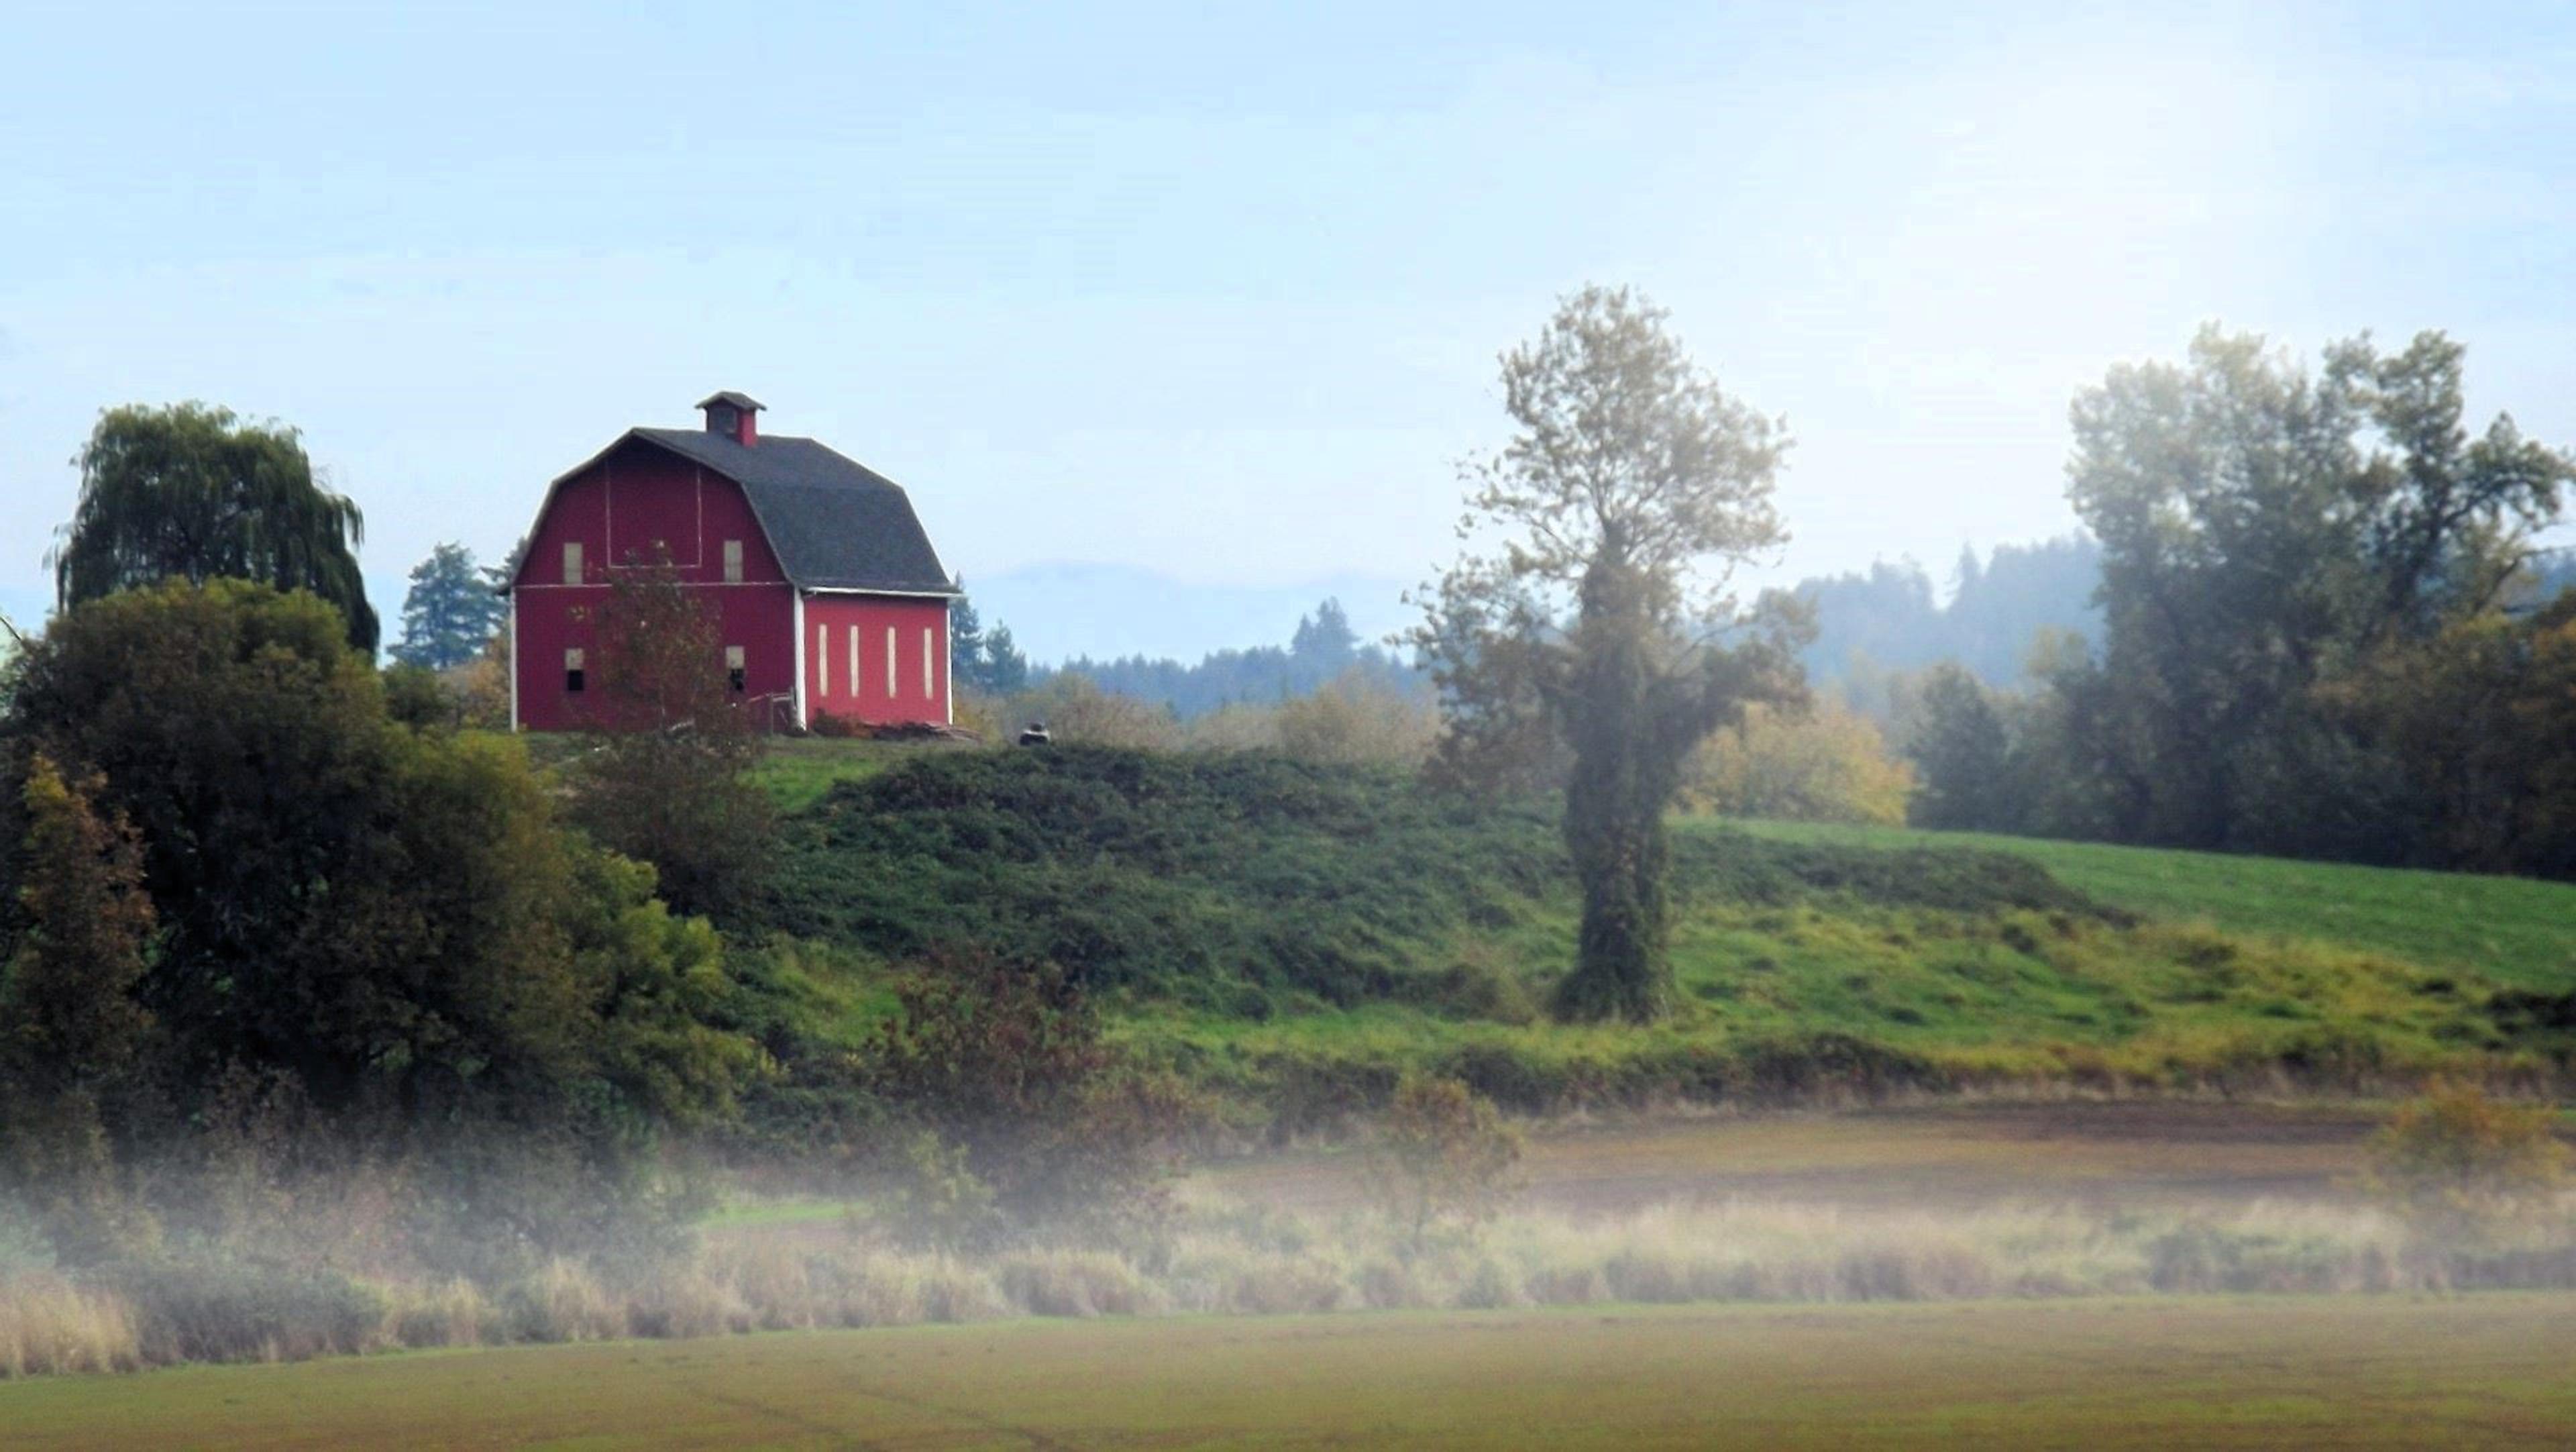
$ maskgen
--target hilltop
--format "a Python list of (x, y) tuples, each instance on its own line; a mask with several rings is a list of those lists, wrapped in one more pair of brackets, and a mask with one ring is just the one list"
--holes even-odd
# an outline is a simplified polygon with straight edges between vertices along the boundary
[(888, 974), (936, 952), (978, 952), (1058, 963), (1108, 1007), (1122, 1036), (1279, 1132), (1330, 1122), (1373, 1101), (1405, 1066), (1438, 1067), (1523, 1112), (1669, 1100), (1795, 1099), (2070, 1082), (2164, 1092), (2275, 1086), (2365, 1093), (2441, 1070), (2497, 1077), (2565, 1072), (2575, 1047), (2576, 954), (2557, 925), (2576, 918), (2576, 887), (1903, 832), (1848, 833), (1688, 819), (1676, 833), (1676, 968), (1686, 1007), (1653, 1029), (1556, 1026), (1537, 1011), (1569, 956), (1577, 899), (1548, 805), (1471, 803), (1433, 793), (1401, 774), (1260, 756), (1095, 750), (907, 752), (835, 742), (785, 754), (768, 769), (783, 803), (782, 868), (767, 902), (728, 928), (787, 946), (808, 1032), (847, 1037), (870, 1021)]

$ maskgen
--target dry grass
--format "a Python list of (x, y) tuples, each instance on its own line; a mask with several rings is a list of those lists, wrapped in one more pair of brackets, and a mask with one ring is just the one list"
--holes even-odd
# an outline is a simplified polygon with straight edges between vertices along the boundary
[(0, 1374), (15, 1377), (38, 1374), (123, 1370), (142, 1365), (142, 1349), (130, 1307), (114, 1294), (82, 1288), (58, 1276), (42, 1272), (16, 1274), (0, 1279)]
[(2398, 1216), (2367, 1206), (2259, 1201), (2218, 1213), (1998, 1206), (1969, 1210), (1735, 1202), (1661, 1205), (1612, 1216), (1533, 1211), (1505, 1216), (1479, 1235), (1455, 1231), (1416, 1250), (1381, 1220), (1358, 1212), (1303, 1217), (1229, 1203), (1200, 1203), (1162, 1240), (1133, 1254), (1078, 1247), (1028, 1247), (982, 1262), (902, 1250), (852, 1230), (833, 1238), (729, 1238), (653, 1276), (614, 1284), (583, 1265), (559, 1260), (490, 1293), (463, 1282), (354, 1284), (382, 1316), (356, 1331), (263, 1321), (230, 1333), (203, 1308), (185, 1340), (137, 1332), (166, 1313), (149, 1283), (108, 1293), (51, 1272), (20, 1272), (0, 1281), (0, 1371), (10, 1376), (119, 1369), (186, 1359), (294, 1359), (355, 1349), (714, 1336), (760, 1330), (850, 1328), (1026, 1317), (1079, 1319), (1170, 1314), (1281, 1315), (1356, 1309), (1470, 1310), (1624, 1304), (1933, 1302), (2148, 1295), (2439, 1292), (2468, 1288), (2576, 1288), (2576, 1199), (2526, 1223), (2519, 1237), (2474, 1255), (2428, 1244)]

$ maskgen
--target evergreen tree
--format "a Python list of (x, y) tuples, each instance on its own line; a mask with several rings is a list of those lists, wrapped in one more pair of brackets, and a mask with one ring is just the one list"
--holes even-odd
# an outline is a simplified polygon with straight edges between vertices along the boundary
[(1934, 828), (2007, 831), (2015, 827), (2007, 727), (1976, 678), (1956, 662), (1945, 662), (1931, 670), (1922, 688), (1920, 724), (1907, 748), (1920, 773), (1920, 786), (1910, 814), (1915, 824)]
[(453, 542), (440, 544), (409, 575), (410, 586), (403, 610), (403, 637), (388, 653), (398, 662), (438, 672), (462, 665), (478, 657), (507, 616), (507, 603), (490, 584), (490, 571), (477, 570), (471, 550)]
[(1016, 647), (1009, 626), (998, 621), (984, 637), (980, 666), (982, 688), (998, 695), (1014, 694), (1026, 688), (1031, 674), (1030, 664), (1025, 654)]
[(979, 614), (968, 596), (962, 593), (951, 598), (949, 609), (949, 641), (951, 649), (950, 679), (957, 683), (983, 689), (983, 632)]
[(962, 593), (952, 599), (950, 609), (951, 677), (957, 684), (990, 694), (1006, 695), (1018, 692), (1028, 684), (1030, 669), (1026, 656), (1016, 648), (1007, 625), (997, 622), (987, 629), (969, 598)]
[(1338, 598), (1326, 598), (1311, 616), (1301, 616), (1290, 646), (1291, 654), (1302, 663), (1310, 663), (1326, 677), (1339, 672), (1356, 657), (1359, 641)]

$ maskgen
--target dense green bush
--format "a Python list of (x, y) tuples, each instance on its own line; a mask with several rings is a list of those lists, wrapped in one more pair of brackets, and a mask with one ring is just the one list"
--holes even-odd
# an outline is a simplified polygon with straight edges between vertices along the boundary
[(1244, 1005), (1237, 987), (1340, 1004), (1387, 996), (1416, 962), (1416, 949), (1466, 924), (1503, 922), (1562, 873), (1562, 855), (1542, 815), (1524, 811), (1488, 812), (1430, 795), (1395, 772), (1313, 766), (1260, 755), (1179, 755), (1057, 746), (1047, 751), (926, 755), (864, 782), (843, 784), (784, 828), (785, 861), (762, 924), (906, 959), (940, 947), (977, 947), (1014, 960), (1053, 963), (1085, 989), (1146, 991), (1233, 1012)]

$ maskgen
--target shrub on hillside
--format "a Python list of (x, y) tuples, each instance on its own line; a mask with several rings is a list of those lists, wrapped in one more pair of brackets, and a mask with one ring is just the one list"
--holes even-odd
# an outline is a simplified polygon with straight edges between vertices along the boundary
[(1868, 718), (1825, 700), (1800, 710), (1753, 704), (1739, 724), (1719, 731), (1700, 746), (1688, 766), (1682, 799), (1693, 808), (1727, 815), (1781, 820), (1902, 824), (1914, 785), (1911, 766), (1889, 754), (1880, 732)]
[(1518, 1188), (1517, 1172), (1523, 1146), (1519, 1131), (1503, 1121), (1492, 1104), (1457, 1080), (1408, 1075), (1400, 1082), (1381, 1116), (1370, 1145), (1367, 1179), (1374, 1198), (1398, 1230), (1409, 1250), (1419, 1253), (1432, 1231), (1444, 1224), (1472, 1228), (1498, 1215)]
[(2438, 1084), (2424, 1097), (2400, 1107), (2371, 1143), (2370, 1183), (2426, 1234), (2447, 1242), (2474, 1242), (2500, 1233), (2550, 1206), (2567, 1181), (2568, 1150), (2554, 1135), (2555, 1112), (2548, 1105), (2516, 1106), (2496, 1101), (2472, 1084)]
[(1441, 730), (1436, 710), (1423, 698), (1387, 689), (1356, 669), (1305, 695), (1287, 698), (1272, 709), (1277, 749), (1293, 759), (1319, 763), (1364, 764), (1416, 769), (1428, 759)]
[(947, 1244), (984, 1244), (1037, 1231), (1097, 1234), (1148, 1226), (1166, 1209), (1163, 1188), (1190, 1105), (1176, 1081), (1143, 1068), (1103, 1037), (1099, 1020), (1081, 994), (1055, 970), (979, 956), (933, 958), (896, 987), (899, 1009), (864, 1051), (870, 1087), (912, 1130), (889, 1166), (914, 1235)]
[(1389, 770), (1322, 767), (1269, 756), (1143, 753), (1061, 745), (1046, 751), (962, 752), (912, 758), (866, 782), (844, 783), (786, 827), (776, 893), (753, 925), (837, 942), (895, 959), (916, 958), (944, 944), (1058, 966), (1087, 993), (1158, 992), (1228, 1013), (1259, 1014), (1293, 1001), (1349, 1003), (1393, 995), (1462, 928), (1510, 923), (1562, 876), (1563, 853), (1537, 811), (1485, 808), (1434, 795)]
[(1182, 744), (1182, 727), (1169, 708), (1136, 697), (1103, 691), (1085, 675), (1066, 671), (1050, 678), (1045, 684), (1011, 698), (1004, 726), (1010, 731), (1029, 721), (1044, 721), (1056, 743), (1168, 752)]

